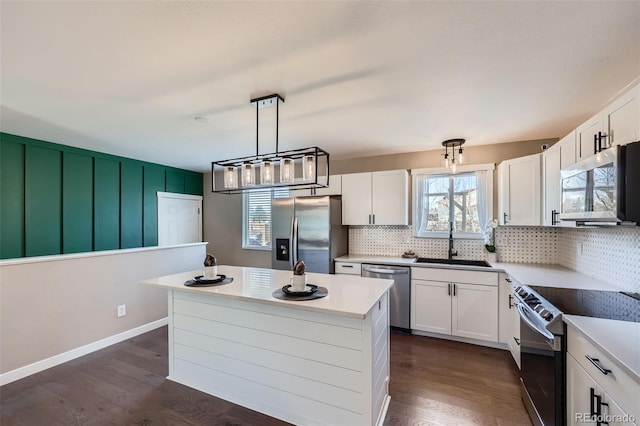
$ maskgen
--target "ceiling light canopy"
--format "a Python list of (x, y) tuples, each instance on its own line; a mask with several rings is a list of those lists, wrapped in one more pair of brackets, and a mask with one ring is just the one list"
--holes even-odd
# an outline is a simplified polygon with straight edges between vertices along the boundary
[[(294, 187), (298, 189), (310, 189), (328, 187), (329, 165), (329, 153), (317, 147), (311, 147), (280, 152), (278, 144), (279, 128), (279, 104), (284, 102), (284, 98), (278, 94), (273, 94), (268, 96), (252, 99), (251, 104), (256, 104), (256, 154), (252, 156), (212, 162), (212, 192), (229, 194), (269, 188)], [(276, 109), (275, 153), (260, 154), (259, 135), (259, 112), (261, 108), (269, 107), (275, 105)]]
[[(465, 142), (465, 139), (450, 139), (441, 142), (445, 149), (443, 154), (443, 167), (450, 168), (453, 173), (456, 173), (458, 165), (464, 164), (463, 150), (462, 146)], [(457, 158), (455, 157), (457, 152)]]

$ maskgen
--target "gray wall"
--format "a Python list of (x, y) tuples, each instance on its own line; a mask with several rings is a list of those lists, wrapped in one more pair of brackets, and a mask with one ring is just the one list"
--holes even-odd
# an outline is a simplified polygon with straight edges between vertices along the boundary
[[(209, 242), (208, 252), (217, 257), (220, 263), (240, 266), (271, 267), (271, 252), (267, 251), (242, 249), (242, 195), (211, 194), (211, 176), (208, 172), (204, 177), (204, 198), (203, 202), (204, 222), (203, 230), (204, 240)], [(341, 174), (374, 171), (418, 168), (439, 167), (442, 161), (441, 150), (426, 151), (338, 160), (331, 160), (331, 174)], [(507, 159), (520, 157), (540, 152), (542, 143), (551, 144), (558, 142), (556, 138), (542, 140), (526, 141), (471, 147), (465, 149), (466, 160), (468, 164), (499, 163)], [(497, 172), (494, 181), (494, 211), (497, 215)]]

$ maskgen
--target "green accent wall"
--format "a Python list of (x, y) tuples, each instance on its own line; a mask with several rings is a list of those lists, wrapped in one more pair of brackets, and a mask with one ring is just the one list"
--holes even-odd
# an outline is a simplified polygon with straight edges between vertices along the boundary
[(150, 246), (157, 246), (157, 192), (161, 191), (199, 195), (203, 194), (203, 174), (195, 172), (101, 153), (0, 132), (0, 259)]
[(0, 258), (16, 258), (25, 256), (25, 245), (24, 241), (25, 217), (25, 145), (3, 140), (0, 146)]

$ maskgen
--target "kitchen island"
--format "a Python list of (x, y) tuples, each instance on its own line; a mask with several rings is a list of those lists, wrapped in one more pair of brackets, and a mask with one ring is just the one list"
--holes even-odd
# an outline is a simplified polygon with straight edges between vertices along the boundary
[(169, 345), (169, 379), (243, 406), (294, 424), (317, 425), (367, 425), (382, 424), (388, 407), (389, 359), (388, 292), (394, 281), (341, 275), (308, 274), (308, 283), (328, 288), (328, 297), (305, 301), (280, 300), (273, 297), (272, 292), (289, 283), (292, 272), (268, 269), (219, 266), (218, 272), (234, 279), (232, 283), (213, 287), (185, 287), (184, 282), (202, 273), (198, 270), (145, 280), (140, 284), (168, 289)]

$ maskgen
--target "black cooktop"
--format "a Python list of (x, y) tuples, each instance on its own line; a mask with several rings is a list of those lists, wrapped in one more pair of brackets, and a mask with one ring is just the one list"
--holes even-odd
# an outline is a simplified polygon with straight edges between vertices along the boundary
[(640, 293), (606, 291), (598, 290), (586, 290), (536, 286), (529, 286), (565, 314), (579, 315), (593, 317), (635, 322), (640, 322)]

